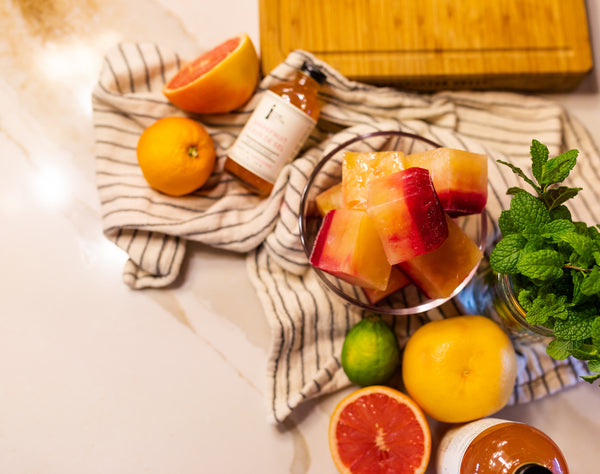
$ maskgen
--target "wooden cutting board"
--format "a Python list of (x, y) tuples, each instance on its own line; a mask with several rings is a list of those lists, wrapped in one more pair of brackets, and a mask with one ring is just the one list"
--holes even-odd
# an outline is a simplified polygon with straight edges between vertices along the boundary
[(431, 91), (445, 89), (497, 89), (561, 91), (573, 89), (592, 68), (592, 60), (585, 0), (289, 0), (259, 0), (261, 57), (263, 72), (268, 73), (294, 49), (302, 49), (312, 53), (352, 79), (379, 84), (391, 84), (414, 90)]

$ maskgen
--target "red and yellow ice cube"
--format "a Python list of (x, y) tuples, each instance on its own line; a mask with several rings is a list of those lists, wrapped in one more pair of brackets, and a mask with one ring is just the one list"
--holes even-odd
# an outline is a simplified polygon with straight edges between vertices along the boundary
[(343, 157), (342, 170), (343, 195), (346, 208), (365, 210), (368, 191), (368, 185), (371, 180), (380, 177), (389, 175), (404, 168), (402, 161), (404, 157), (403, 153), (399, 151), (380, 151), (378, 152), (346, 152)]
[(424, 168), (413, 167), (371, 180), (368, 189), (367, 212), (377, 230), (390, 264), (394, 265), (438, 248), (448, 236), (448, 228), (443, 210), (433, 185), (429, 172)]
[(429, 170), (435, 188), (444, 209), (449, 215), (454, 217), (462, 215), (482, 213), (487, 201), (488, 177), (487, 156), (466, 151), (448, 148), (437, 148), (418, 153), (405, 156), (403, 162), (404, 168), (415, 167), (421, 167)]
[(387, 288), (391, 269), (378, 234), (371, 220), (365, 211), (345, 209), (336, 209), (327, 213), (318, 232), (310, 258), (310, 263), (323, 271), (333, 275), (351, 284), (372, 289), (383, 290)]
[(450, 297), (455, 290), (476, 267), (479, 263), (483, 256), (482, 252), (469, 236), (447, 215), (448, 237), (437, 249), (401, 263), (400, 267), (420, 289), (428, 297), (433, 299)]

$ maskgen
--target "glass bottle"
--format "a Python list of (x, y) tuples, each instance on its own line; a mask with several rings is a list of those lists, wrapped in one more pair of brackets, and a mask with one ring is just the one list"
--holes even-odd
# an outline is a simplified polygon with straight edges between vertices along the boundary
[(321, 85), (325, 82), (326, 76), (318, 66), (305, 61), (293, 80), (274, 85), (267, 91), (244, 127), (229, 153), (225, 163), (224, 169), (240, 180), (250, 190), (261, 195), (269, 195), (282, 168), (295, 157), (315, 126), (320, 113), (320, 104), (317, 96)]
[(438, 474), (568, 474), (569, 470), (564, 456), (554, 441), (543, 432), (527, 424), (494, 418), (486, 418), (451, 428), (442, 438), (438, 447), (437, 468)]
[(553, 331), (547, 327), (531, 325), (526, 319), (526, 312), (519, 303), (509, 275), (498, 274), (493, 271), (485, 259), (481, 264), (476, 274), (469, 283), (456, 297), (456, 301), (464, 314), (477, 314), (489, 317), (501, 325), (512, 338), (527, 342), (544, 341), (548, 338), (553, 337)]

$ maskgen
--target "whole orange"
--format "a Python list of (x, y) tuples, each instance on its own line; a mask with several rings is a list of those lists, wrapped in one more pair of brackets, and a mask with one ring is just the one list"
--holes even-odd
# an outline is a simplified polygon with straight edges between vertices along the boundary
[(166, 194), (174, 196), (180, 196), (190, 193), (204, 185), (213, 171), (216, 155), (214, 144), (210, 135), (200, 123), (188, 118), (172, 116), (160, 119), (145, 129), (138, 140), (137, 149), (137, 158), (144, 177), (151, 187)]
[(439, 421), (451, 423), (461, 423), (491, 415), (505, 406), (513, 391), (517, 370), (517, 362), (515, 352), (510, 339), (495, 322), (482, 316), (458, 316), (442, 320), (430, 322), (419, 328), (410, 338), (405, 347), (402, 364), (403, 380), (406, 390), (428, 415)]
[(193, 112), (203, 114), (224, 113), (229, 112), (243, 105), (253, 94), (259, 80), (259, 61), (253, 43), (246, 33), (227, 40), (183, 66), (168, 82), (163, 88), (163, 92), (170, 102), (182, 109)]

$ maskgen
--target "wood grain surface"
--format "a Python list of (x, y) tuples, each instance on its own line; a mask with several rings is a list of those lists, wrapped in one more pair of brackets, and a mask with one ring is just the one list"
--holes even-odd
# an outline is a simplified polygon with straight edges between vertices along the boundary
[(592, 67), (592, 60), (587, 19), (584, 0), (294, 0), (259, 0), (261, 57), (263, 72), (267, 73), (297, 48), (309, 51), (352, 79), (381, 84), (393, 84), (417, 90), (468, 89), (567, 90), (576, 86)]

